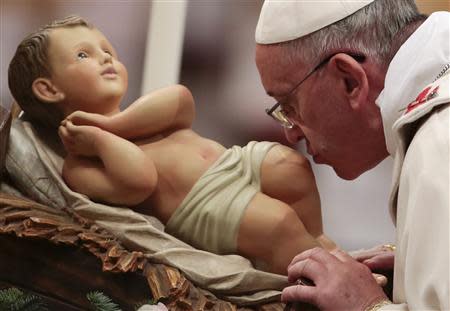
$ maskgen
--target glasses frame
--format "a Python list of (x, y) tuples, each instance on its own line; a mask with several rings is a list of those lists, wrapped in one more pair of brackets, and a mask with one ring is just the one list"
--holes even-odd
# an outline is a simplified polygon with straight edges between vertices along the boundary
[(338, 52), (332, 54), (328, 56), (317, 65), (302, 79), (285, 95), (283, 96), (283, 100), (278, 101), (270, 108), (266, 108), (265, 111), (270, 117), (276, 121), (283, 127), (289, 129), (294, 128), (295, 124), (284, 112), (281, 108), (284, 100), (292, 96), (303, 82), (304, 82), (314, 73), (320, 68), (329, 62), (335, 55), (340, 54), (346, 54), (350, 56), (360, 63), (364, 62), (366, 57), (362, 54), (352, 53)]

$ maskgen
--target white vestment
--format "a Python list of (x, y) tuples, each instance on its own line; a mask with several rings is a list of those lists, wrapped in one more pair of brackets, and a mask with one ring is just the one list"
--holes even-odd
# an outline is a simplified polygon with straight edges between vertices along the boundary
[(390, 203), (391, 214), (396, 224), (397, 232), (396, 242), (397, 246), (395, 257), (393, 304), (382, 307), (378, 310), (450, 310), (449, 263), (450, 241), (449, 194), (450, 190), (449, 179), (450, 94), (449, 90), (450, 82), (450, 12), (439, 12), (431, 15), (412, 35), (401, 47), (389, 66), (384, 89), (376, 101), (381, 110), (388, 151), (394, 158), (393, 182)]

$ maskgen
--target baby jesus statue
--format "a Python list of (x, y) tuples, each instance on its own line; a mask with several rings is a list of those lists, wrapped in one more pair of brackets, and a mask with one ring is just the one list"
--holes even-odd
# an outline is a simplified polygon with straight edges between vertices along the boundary
[(191, 129), (195, 114), (195, 107), (192, 95), (186, 87), (179, 85), (170, 86), (142, 96), (121, 112), (119, 108), (127, 87), (127, 71), (110, 42), (97, 28), (75, 15), (53, 22), (27, 37), (20, 44), (9, 66), (9, 86), (14, 97), (31, 121), (58, 131), (67, 153), (64, 160), (63, 177), (70, 189), (88, 196), (92, 200), (112, 205), (127, 206), (138, 212), (156, 217), (164, 224), (167, 232), (197, 248), (220, 254), (238, 254), (262, 264), (266, 271), (287, 275), (287, 266), (295, 255), (307, 249), (318, 246), (333, 250), (336, 245), (323, 234), (320, 200), (313, 173), (307, 159), (292, 149), (278, 143), (253, 141), (244, 147), (234, 146), (228, 149), (216, 142), (199, 135)]

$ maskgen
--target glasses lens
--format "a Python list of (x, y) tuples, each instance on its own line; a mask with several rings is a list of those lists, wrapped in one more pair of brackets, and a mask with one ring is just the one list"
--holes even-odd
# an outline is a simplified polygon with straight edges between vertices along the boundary
[(289, 129), (292, 128), (293, 128), (294, 124), (288, 118), (284, 112), (281, 108), (281, 105), (276, 105), (278, 106), (274, 109), (266, 109), (266, 113), (267, 113), (274, 119), (282, 125), (280, 126), (282, 126)]

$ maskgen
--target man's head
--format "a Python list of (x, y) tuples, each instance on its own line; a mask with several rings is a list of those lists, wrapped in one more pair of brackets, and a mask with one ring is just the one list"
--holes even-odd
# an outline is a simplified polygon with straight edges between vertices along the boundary
[[(271, 23), (270, 19), (264, 21), (262, 15), (269, 16), (267, 12), (262, 12), (260, 22), (268, 23), (267, 28), (273, 33), (260, 36), (256, 51), (256, 61), (263, 85), (268, 94), (280, 102), (280, 107), (293, 124), (293, 128), (285, 128), (287, 139), (293, 143), (305, 138), (308, 150), (316, 162), (331, 165), (339, 176), (346, 179), (353, 179), (376, 165), (387, 156), (381, 116), (375, 101), (384, 86), (384, 78), (389, 64), (397, 47), (394, 39), (404, 27), (417, 19), (419, 15), (413, 0), (375, 0), (353, 13), (337, 21), (331, 18), (329, 23), (317, 30), (313, 28), (311, 33), (300, 33), (301, 37), (294, 39), (290, 37), (276, 34), (277, 26), (282, 31), (286, 30), (285, 23)], [(295, 1), (284, 1), (285, 6), (297, 6)], [(302, 19), (302, 14), (311, 14), (311, 12), (298, 11), (298, 19)], [(272, 43), (277, 40), (291, 40)], [(309, 16), (309, 20), (315, 20)]]
[(107, 39), (94, 27), (78, 16), (70, 16), (60, 20), (54, 21), (28, 36), (20, 43), (9, 67), (9, 86), (13, 96), (29, 118), (46, 126), (57, 127), (64, 116), (76, 110), (83, 110), (100, 113), (107, 113), (119, 104), (127, 86), (127, 75), (125, 67), (117, 60), (116, 53)]

